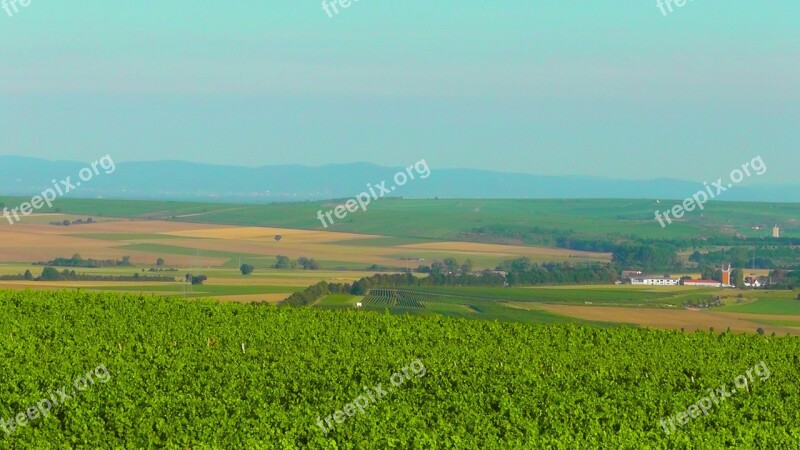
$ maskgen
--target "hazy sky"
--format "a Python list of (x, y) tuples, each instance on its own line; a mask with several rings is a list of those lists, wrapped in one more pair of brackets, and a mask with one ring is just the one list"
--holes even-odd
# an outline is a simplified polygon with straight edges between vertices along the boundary
[(762, 182), (796, 182), (800, 131), (800, 4), (797, 0), (745, 1), (694, 0), (664, 17), (655, 0), (585, 1), (359, 1), (330, 19), (317, 0), (219, 2), (203, 0), (58, 2), (35, 0), (10, 17), (0, 8), (0, 153), (56, 159), (91, 160), (110, 152), (116, 161), (174, 159), (237, 165), (306, 164), (364, 161), (395, 166), (426, 158), (431, 167), (467, 167), (542, 174), (577, 174), (632, 178), (715, 179), (760, 154), (768, 168)]

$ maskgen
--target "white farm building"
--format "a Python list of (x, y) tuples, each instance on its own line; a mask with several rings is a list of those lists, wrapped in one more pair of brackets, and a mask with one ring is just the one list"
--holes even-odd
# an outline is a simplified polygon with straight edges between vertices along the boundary
[(666, 286), (674, 286), (679, 284), (680, 280), (676, 278), (664, 277), (642, 276), (639, 276), (631, 278), (631, 284), (636, 285), (643, 285)]

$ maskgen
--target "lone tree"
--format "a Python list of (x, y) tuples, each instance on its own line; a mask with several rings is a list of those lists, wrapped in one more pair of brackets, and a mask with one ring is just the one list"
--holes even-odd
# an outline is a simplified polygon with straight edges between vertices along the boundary
[(156, 265), (160, 267), (165, 265), (165, 260), (163, 258), (159, 257), (156, 262)]
[(739, 270), (738, 268), (733, 270), (732, 277), (732, 284), (736, 287), (740, 289), (744, 288), (744, 273), (740, 268)]
[(255, 269), (253, 265), (247, 264), (242, 264), (240, 268), (242, 275), (250, 275), (254, 270)]
[(277, 241), (280, 241), (282, 238), (282, 236), (280, 235), (276, 235), (274, 239)]

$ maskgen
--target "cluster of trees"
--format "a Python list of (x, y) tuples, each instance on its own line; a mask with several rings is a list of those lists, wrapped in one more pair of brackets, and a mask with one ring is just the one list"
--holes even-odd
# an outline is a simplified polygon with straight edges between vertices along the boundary
[(613, 252), (612, 261), (619, 268), (636, 268), (645, 272), (653, 272), (667, 270), (679, 270), (683, 269), (683, 265), (676, 252), (681, 249), (674, 244), (666, 241), (652, 241), (650, 242), (628, 242), (620, 244)]
[(778, 246), (744, 247), (739, 246), (730, 248), (702, 253), (696, 251), (690, 255), (689, 260), (697, 263), (701, 266), (712, 265), (720, 265), (726, 262), (730, 262), (736, 267), (747, 267), (761, 269), (790, 268), (800, 268), (800, 248), (787, 246), (783, 247)]
[[(5, 281), (19, 281), (23, 280), (27, 281), (31, 281), (35, 280), (30, 270), (26, 270), (24, 274), (10, 275), (0, 275), (0, 280)], [(3, 206), (0, 204), (0, 208)]]
[(554, 229), (548, 229), (540, 227), (526, 227), (503, 225), (492, 225), (474, 229), (467, 233), (463, 233), (461, 237), (468, 240), (484, 242), (509, 243), (555, 247), (581, 251), (612, 253), (617, 250), (620, 241), (633, 241), (630, 237), (619, 235), (592, 235), (580, 234), (570, 230)]
[(191, 274), (186, 274), (184, 278), (184, 282), (189, 282), (193, 285), (202, 285), (204, 281), (208, 280), (207, 276), (203, 275), (199, 275), (195, 276)]
[[(787, 289), (791, 290), (800, 288), (800, 270), (789, 271), (781, 269), (771, 270), (769, 274), (771, 282), (770, 287), (776, 289)], [(800, 299), (800, 294), (797, 298)]]
[(617, 272), (612, 264), (594, 263), (552, 263), (536, 264), (526, 257), (505, 261), (496, 267), (496, 270), (506, 272), (505, 276), (496, 272), (484, 271), (476, 275), (472, 273), (473, 263), (468, 259), (464, 264), (460, 264), (453, 258), (446, 258), (443, 263), (434, 263), (430, 266), (420, 266), (417, 271), (423, 273), (430, 273), (428, 285), (464, 285), (501, 286), (505, 284), (512, 285), (573, 284), (593, 284), (614, 283), (618, 277)]
[(293, 261), (287, 256), (278, 255), (276, 258), (276, 264), (272, 267), (278, 269), (290, 269), (295, 268), (299, 266), (306, 270), (317, 270), (321, 268), (318, 262), (312, 258), (300, 257), (295, 261)]
[(171, 277), (161, 276), (141, 275), (137, 272), (130, 276), (101, 275), (83, 274), (78, 274), (73, 270), (65, 269), (60, 272), (55, 268), (47, 266), (43, 268), (41, 275), (34, 277), (30, 270), (26, 270), (24, 274), (16, 275), (8, 275), (0, 276), (0, 280), (15, 280), (38, 281), (122, 281), (163, 282), (172, 282), (176, 280)]
[(455, 258), (449, 257), (440, 262), (435, 262), (430, 265), (421, 265), (415, 270), (420, 273), (437, 274), (469, 274), (472, 272), (474, 264), (471, 260), (467, 259), (463, 264), (459, 264)]
[(89, 224), (96, 223), (92, 217), (88, 217), (85, 221), (82, 219), (78, 219), (74, 221), (67, 220), (50, 222), (50, 225), (63, 226), (78, 225), (85, 224)]
[(683, 241), (687, 248), (699, 248), (712, 246), (721, 247), (733, 247), (742, 246), (751, 247), (755, 246), (759, 247), (768, 246), (787, 247), (800, 245), (800, 238), (792, 238), (788, 237), (774, 238), (770, 236), (758, 237), (749, 237), (745, 238), (731, 235), (722, 235), (718, 236), (711, 236), (700, 239), (696, 238)]
[(305, 290), (296, 292), (290, 295), (285, 301), (286, 304), (290, 306), (305, 306), (311, 304), (323, 296), (331, 294), (331, 284), (324, 281), (318, 283), (308, 287)]
[(509, 285), (533, 285), (588, 284), (612, 284), (618, 279), (617, 271), (611, 264), (595, 263), (576, 264), (566, 263), (556, 263), (532, 264), (525, 258), (520, 258), (506, 276), (506, 280)]
[(130, 260), (130, 256), (123, 256), (121, 260), (115, 260), (111, 259), (107, 260), (88, 259), (84, 259), (77, 253), (70, 258), (66, 258), (58, 257), (51, 261), (34, 263), (35, 265), (39, 265), (61, 267), (78, 267), (89, 268), (112, 267), (128, 267), (133, 265)]

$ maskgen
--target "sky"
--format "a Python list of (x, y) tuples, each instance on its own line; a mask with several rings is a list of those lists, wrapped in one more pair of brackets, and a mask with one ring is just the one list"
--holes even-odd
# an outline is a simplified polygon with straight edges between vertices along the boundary
[(10, 16), (0, 8), (0, 155), (23, 155), (54, 160), (92, 161), (108, 153), (117, 161), (176, 160), (247, 166), (365, 162), (398, 167), (425, 158), (432, 168), (474, 168), (547, 175), (588, 175), (627, 179), (674, 178), (688, 180), (713, 179), (760, 155), (768, 168), (762, 182), (796, 182), (800, 120), (800, 1), (780, 0), (767, 2), (694, 0), (664, 16), (654, 0), (621, 0), (616, 2), (542, 1), (356, 1), (330, 18), (318, 0), (213, 2), (208, 0), (51, 2), (33, 0)]

